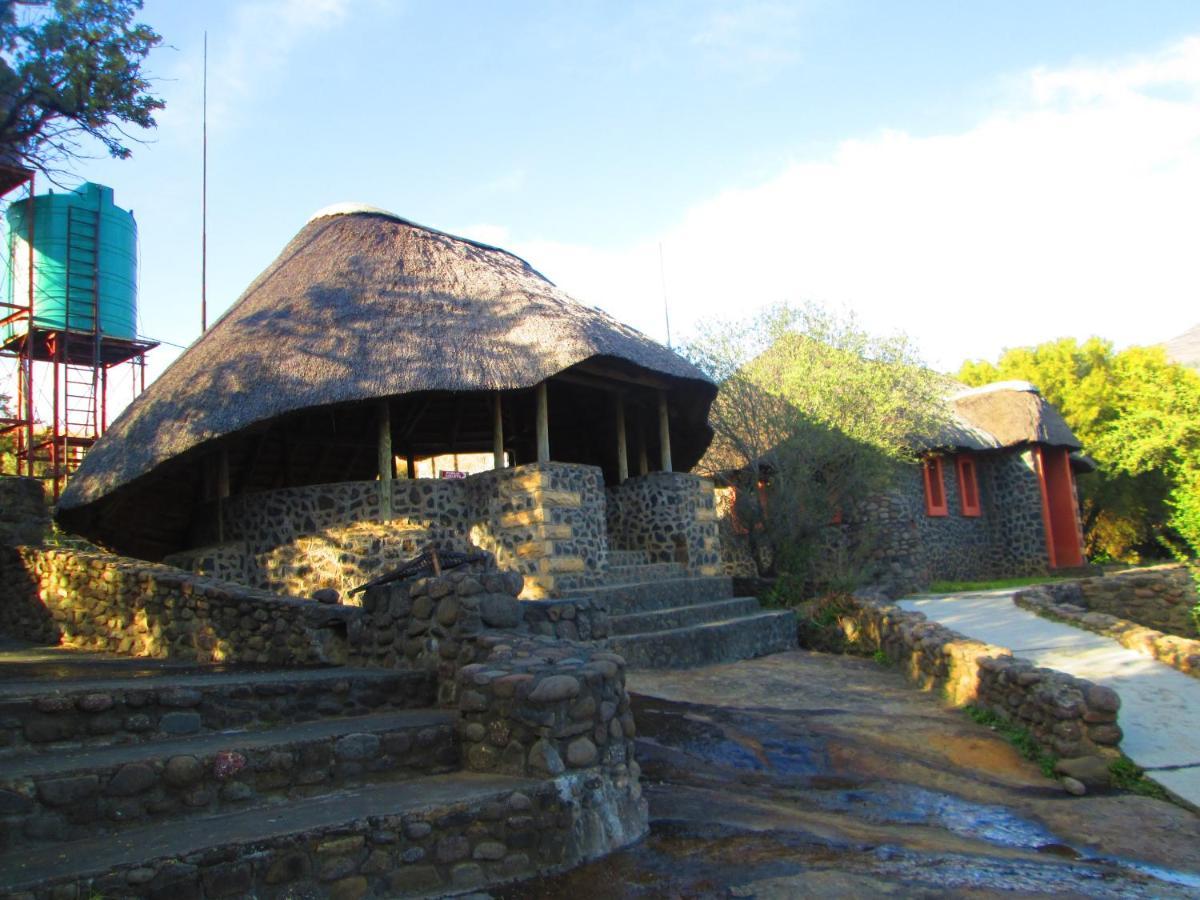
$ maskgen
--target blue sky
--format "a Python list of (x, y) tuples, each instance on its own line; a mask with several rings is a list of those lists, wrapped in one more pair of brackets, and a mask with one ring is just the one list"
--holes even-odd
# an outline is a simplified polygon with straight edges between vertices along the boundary
[[(332, 202), (361, 200), (431, 226), (511, 248), (578, 298), (663, 339), (659, 245), (676, 339), (704, 320), (742, 314), (783, 299), (851, 308), (875, 331), (905, 330), (938, 368), (1058, 336), (1098, 334), (1122, 344), (1165, 340), (1200, 321), (1200, 215), (1200, 4), (1189, 2), (834, 2), (391, 2), (387, 0), (147, 0), (142, 17), (166, 39), (148, 65), (167, 104), (156, 133), (127, 160), (80, 162), (76, 174), (114, 187), (118, 204), (135, 209), (141, 233), (141, 322), (148, 336), (185, 346), (199, 334), (200, 54), (205, 29), (209, 40), (209, 321), (272, 260), (313, 211)], [(151, 365), (158, 372), (178, 351), (164, 346)]]

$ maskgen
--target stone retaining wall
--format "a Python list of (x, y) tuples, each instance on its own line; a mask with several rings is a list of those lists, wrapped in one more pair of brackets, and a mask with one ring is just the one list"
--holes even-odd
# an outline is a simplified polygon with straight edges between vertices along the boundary
[(652, 472), (607, 489), (607, 528), (611, 550), (643, 551), (650, 563), (681, 563), (690, 575), (715, 575), (721, 573), (721, 554), (712, 481), (691, 474), (674, 472)]
[(592, 598), (578, 598), (545, 600), (522, 603), (523, 619), (532, 634), (559, 638), (571, 641), (601, 641), (609, 636), (610, 626), (607, 604)]
[(37, 642), (137, 656), (208, 662), (268, 663), (275, 665), (306, 665), (345, 662), (347, 620), (356, 611), (284, 597), (196, 575), (166, 566), (99, 553), (64, 549), (0, 548), (0, 632)]
[(491, 634), (480, 639), (480, 661), (458, 670), (460, 723), (465, 765), (475, 771), (498, 771), (506, 774), (554, 777), (569, 769), (599, 768), (610, 775), (632, 810), (639, 805), (640, 796), (634, 752), (635, 726), (625, 685), (625, 660), (614, 653), (543, 637)]
[(1128, 648), (1169, 665), (1185, 674), (1200, 678), (1200, 641), (1162, 632), (1131, 621), (1100, 612), (1094, 612), (1073, 602), (1077, 594), (1062, 589), (1072, 583), (1041, 586), (1018, 592), (1012, 598), (1016, 605), (1049, 619), (1060, 621), (1112, 638)]
[(976, 641), (926, 619), (924, 615), (864, 597), (854, 597), (852, 611), (839, 617), (839, 625), (847, 638), (870, 652), (879, 650), (895, 661), (908, 678), (925, 688), (941, 690), (948, 703), (955, 706), (974, 704), (1028, 730), (1042, 748), (1065, 758), (1115, 755), (1123, 733), (1117, 723), (1120, 697), (1109, 688), (1012, 656), (1009, 649)]
[(550, 462), (479, 473), (460, 480), (418, 479), (393, 481), (391, 517), (380, 522), (379, 482), (358, 482), (290, 488), (229, 498), (223, 501), (224, 542), (172, 554), (166, 562), (193, 572), (240, 581), (262, 589), (294, 595), (310, 595), (319, 589), (336, 589), (341, 595), (411, 557), (431, 542), (443, 548), (465, 549), (468, 542), (494, 553), (502, 566), (525, 574), (525, 598), (555, 596), (563, 590), (600, 584), (607, 569), (608, 539), (605, 526), (605, 496), (601, 469), (591, 466)]
[(42, 483), (36, 479), (12, 476), (0, 476), (0, 546), (40, 545), (51, 526), (49, 512)]
[(1050, 584), (1045, 587), (1057, 600), (1183, 638), (1197, 638), (1196, 624), (1192, 617), (1192, 609), (1200, 602), (1189, 566), (1182, 564), (1172, 564), (1114, 573), (1102, 576)]
[(475, 660), (477, 638), (488, 629), (512, 629), (522, 625), (522, 603), (516, 599), (524, 582), (519, 572), (501, 572), (490, 555), (487, 561), (460, 566), (442, 574), (379, 586), (363, 592), (362, 616), (353, 623), (349, 637), (351, 659), (360, 664), (393, 668), (397, 667), (437, 672), (440, 705), (453, 706), (456, 701), (458, 668)]
[(242, 897), (331, 897), (335, 898), (437, 896), (470, 891), (557, 871), (603, 855), (640, 838), (646, 832), (645, 819), (630, 822), (612, 815), (611, 785), (591, 773), (578, 773), (541, 781), (519, 783), (517, 788), (462, 802), (437, 801), (402, 815), (369, 815), (338, 826), (244, 843), (231, 840), (194, 856), (156, 859), (120, 867), (100, 877), (85, 879), (50, 879), (7, 895), (14, 900), (60, 900), (64, 897), (211, 898)]

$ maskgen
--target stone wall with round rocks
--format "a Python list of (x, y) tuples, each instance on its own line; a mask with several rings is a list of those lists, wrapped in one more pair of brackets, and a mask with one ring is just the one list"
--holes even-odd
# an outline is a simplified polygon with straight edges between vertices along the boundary
[(465, 766), (470, 770), (543, 778), (590, 770), (605, 780), (617, 816), (626, 823), (625, 832), (644, 827), (648, 810), (639, 785), (640, 770), (635, 759), (636, 728), (625, 683), (625, 661), (621, 656), (599, 649), (543, 637), (491, 634), (480, 639), (478, 661), (458, 670), (458, 705)]
[(49, 509), (46, 501), (44, 488), (40, 480), (24, 477), (6, 476), (0, 478), (0, 546), (39, 545), (50, 531), (51, 525)]
[(135, 656), (203, 662), (308, 665), (346, 661), (348, 621), (359, 611), (278, 595), (189, 573), (172, 567), (102, 553), (60, 548), (0, 548), (0, 632), (37, 642)]
[(1199, 635), (1192, 609), (1200, 603), (1195, 576), (1189, 565), (1180, 563), (1142, 568), (1069, 581), (1054, 582), (1043, 587), (1057, 600), (1184, 638), (1194, 639)]
[(482, 785), (462, 801), (434, 797), (417, 808), (393, 813), (367, 795), (360, 799), (361, 814), (351, 822), (247, 842), (239, 836), (217, 839), (203, 852), (181, 857), (161, 856), (115, 866), (103, 875), (83, 879), (56, 877), (23, 884), (14, 878), (13, 900), (56, 900), (91, 897), (210, 900), (235, 897), (294, 898), (428, 897), (457, 896), (561, 870), (597, 858), (640, 839), (646, 832), (645, 816), (619, 815), (614, 783), (589, 770), (548, 779), (509, 781), (506, 787)]
[[(830, 526), (824, 560), (850, 554), (868, 582), (881, 586), (893, 597), (921, 589), (938, 580), (961, 581), (1041, 575), (1049, 571), (1041, 501), (1041, 490), (1030, 447), (971, 454), (976, 464), (981, 516), (963, 516), (955, 456), (943, 456), (943, 484), (948, 508), (945, 517), (926, 514), (924, 480), (920, 466), (903, 466), (892, 489), (866, 499), (846, 515), (846, 525)], [(755, 574), (747, 536), (737, 533), (731, 523), (731, 501), (722, 503), (721, 565), (728, 574), (747, 576)], [(854, 550), (856, 533), (864, 535), (861, 553)]]
[(563, 599), (552, 599), (522, 603), (523, 620), (532, 634), (559, 638), (572, 641), (602, 641), (609, 636), (610, 628), (608, 608), (603, 601), (587, 597)]
[(627, 479), (620, 485), (608, 488), (606, 517), (610, 548), (614, 550), (644, 552), (650, 563), (680, 563), (693, 575), (715, 575), (721, 573), (721, 556), (713, 482), (693, 474), (661, 471)]
[(349, 628), (350, 660), (364, 665), (432, 671), (437, 674), (440, 705), (453, 706), (456, 701), (458, 669), (476, 660), (478, 638), (490, 629), (512, 629), (522, 627), (522, 603), (517, 598), (524, 586), (521, 573), (499, 570), (492, 555), (485, 552), (485, 559), (434, 575), (386, 584), (363, 591), (362, 613)]
[(1122, 735), (1117, 719), (1121, 700), (1113, 689), (1014, 657), (1009, 649), (976, 641), (926, 619), (923, 613), (906, 611), (873, 597), (857, 596), (851, 599), (851, 611), (839, 615), (838, 625), (847, 639), (869, 654), (878, 651), (897, 664), (908, 678), (927, 689), (939, 690), (946, 701), (954, 706), (973, 705), (989, 710), (1001, 718), (1026, 729), (1042, 748), (1063, 758), (1115, 757)]

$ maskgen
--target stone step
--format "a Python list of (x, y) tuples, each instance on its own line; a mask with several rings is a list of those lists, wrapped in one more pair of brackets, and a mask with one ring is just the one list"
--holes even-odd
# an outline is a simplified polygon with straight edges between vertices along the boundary
[(0, 854), (0, 897), (28, 891), (28, 897), (150, 897), (155, 898), (437, 896), (530, 876), (540, 867), (549, 868), (571, 838), (557, 827), (563, 808), (555, 782), (459, 772), (330, 793), (276, 807), (196, 816), (184, 820), (127, 829), (118, 836), (99, 836), (77, 841), (8, 850)]
[(608, 563), (610, 567), (616, 566), (618, 567), (623, 566), (644, 565), (650, 563), (649, 554), (643, 550), (628, 551), (630, 550), (608, 550)]
[(416, 710), (323, 720), (241, 733), (212, 733), (186, 738), (78, 750), (56, 754), (36, 753), (6, 760), (0, 775), (0, 846), (8, 848), (35, 841), (60, 841), (119, 831), (154, 820), (168, 820), (226, 809), (241, 809), (361, 784), (366, 778), (395, 780), (451, 771), (461, 766), (454, 712), (436, 710)]
[(614, 584), (633, 583), (658, 579), (687, 577), (687, 572), (685, 566), (679, 563), (654, 563), (649, 564), (609, 566), (606, 576), (609, 583)]
[(563, 593), (568, 597), (591, 597), (607, 605), (610, 616), (652, 611), (700, 603), (733, 598), (732, 579), (726, 576), (696, 576), (680, 578), (660, 579), (569, 590)]
[(647, 612), (615, 616), (610, 618), (610, 635), (620, 636), (667, 630), (710, 622), (726, 620), (754, 614), (761, 610), (757, 598), (748, 597), (702, 603)]
[(795, 615), (791, 610), (761, 612), (749, 616), (661, 631), (609, 638), (608, 649), (623, 656), (630, 668), (685, 668), (734, 661), (794, 649), (797, 644), (797, 629)]
[(141, 678), (77, 678), (61, 682), (42, 679), (0, 682), (0, 758), (37, 751), (56, 753), (78, 747), (93, 747), (176, 738), (181, 736), (307, 721), (333, 716), (360, 715), (378, 711), (433, 707), (437, 685), (433, 673), (372, 669), (328, 668), (247, 672), (208, 671)]

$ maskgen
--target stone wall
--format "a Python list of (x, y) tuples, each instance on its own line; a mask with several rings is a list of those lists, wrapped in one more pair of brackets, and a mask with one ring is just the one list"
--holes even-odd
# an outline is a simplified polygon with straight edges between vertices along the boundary
[(0, 546), (39, 545), (50, 530), (50, 517), (42, 483), (36, 479), (12, 476), (0, 476)]
[(599, 641), (608, 637), (610, 628), (608, 607), (604, 602), (588, 597), (565, 599), (552, 599), (522, 603), (523, 620), (532, 634), (558, 638), (571, 641)]
[(471, 512), (470, 541), (476, 545), (495, 553), (501, 567), (518, 569), (525, 577), (524, 597), (534, 599), (553, 596), (566, 589), (599, 585), (607, 568), (608, 539), (605, 528), (605, 500), (603, 474), (598, 467), (564, 463), (546, 462), (477, 474), (464, 480), (469, 491)]
[[(1044, 617), (1063, 622), (1112, 638), (1124, 646), (1164, 663), (1190, 676), (1200, 678), (1200, 640), (1163, 632), (1135, 621), (1093, 610), (1080, 603), (1083, 598), (1078, 582), (1064, 582), (1037, 586), (1014, 594), (1013, 603)], [(1152, 580), (1166, 592), (1172, 590), (1171, 580), (1160, 576)], [(1125, 580), (1124, 590), (1129, 590), (1133, 577)], [(1104, 593), (1105, 601), (1113, 600), (1112, 595)]]
[(692, 575), (715, 575), (721, 572), (721, 556), (713, 485), (711, 481), (689, 473), (653, 472), (646, 475), (628, 479), (621, 485), (608, 488), (606, 516), (610, 547), (614, 550), (644, 551), (650, 563), (681, 563)]
[(470, 770), (553, 778), (569, 770), (597, 768), (610, 778), (618, 794), (618, 805), (631, 820), (645, 819), (645, 806), (638, 783), (639, 770), (634, 758), (636, 729), (625, 684), (624, 658), (613, 653), (543, 637), (490, 634), (480, 640), (480, 662), (460, 668), (458, 704), (465, 763)]
[(461, 566), (439, 575), (413, 579), (368, 589), (363, 595), (362, 616), (353, 623), (349, 637), (351, 659), (360, 664), (392, 668), (399, 667), (436, 672), (440, 704), (451, 707), (456, 703), (457, 669), (476, 660), (478, 637), (487, 629), (513, 629), (522, 625), (521, 603), (516, 599), (522, 588), (523, 578), (518, 572), (500, 571), (491, 556), (486, 561)]
[(280, 596), (159, 565), (96, 552), (21, 547), (0, 549), (0, 632), (34, 641), (137, 656), (209, 662), (239, 662), (302, 665), (345, 661), (347, 618), (356, 611)]
[(1196, 624), (1192, 617), (1192, 610), (1200, 601), (1190, 568), (1183, 564), (1171, 564), (1046, 585), (1046, 589), (1058, 600), (1184, 638), (1198, 637)]
[[(1029, 448), (974, 454), (982, 516), (964, 516), (961, 510), (960, 489), (953, 455), (943, 458), (943, 480), (948, 511), (946, 517), (926, 514), (923, 475), (920, 466), (902, 467), (894, 490), (865, 500), (847, 516), (846, 526), (830, 526), (826, 556), (854, 556), (853, 544), (858, 535), (872, 550), (855, 563), (870, 582), (882, 585), (894, 596), (920, 589), (937, 580), (961, 581), (1045, 574), (1048, 566), (1040, 487)], [(746, 537), (733, 533), (727, 500), (722, 506), (721, 561), (727, 574), (746, 576), (755, 575)]]
[(865, 597), (855, 597), (852, 611), (839, 617), (839, 625), (846, 637), (868, 652), (881, 651), (897, 663), (908, 678), (926, 688), (940, 690), (948, 703), (955, 706), (974, 704), (1028, 730), (1042, 748), (1066, 758), (1115, 755), (1122, 734), (1117, 722), (1120, 698), (1112, 689), (1051, 669), (1036, 667), (1031, 661), (1011, 656), (1011, 650), (973, 640), (927, 619), (921, 612), (911, 612)]
[(350, 590), (408, 559), (432, 542), (443, 548), (467, 549), (467, 542), (494, 553), (502, 565), (525, 574), (525, 597), (548, 597), (570, 588), (595, 586), (608, 568), (603, 475), (597, 467), (549, 462), (480, 473), (461, 480), (418, 479), (393, 481), (391, 519), (379, 521), (378, 482), (359, 482), (291, 488), (230, 498), (224, 501), (224, 543), (200, 547), (168, 556), (167, 563), (201, 574), (239, 580), (264, 590), (306, 596), (323, 589), (335, 589), (346, 599)]
[(436, 798), (419, 810), (401, 815), (368, 813), (350, 823), (249, 842), (231, 838), (189, 858), (162, 857), (119, 866), (102, 876), (81, 880), (61, 878), (21, 886), (23, 900), (58, 900), (63, 897), (212, 898), (245, 897), (331, 897), (335, 898), (437, 896), (462, 893), (557, 871), (602, 856), (637, 839), (646, 832), (645, 819), (629, 821), (613, 814), (612, 784), (587, 771), (534, 782), (455, 803)]

